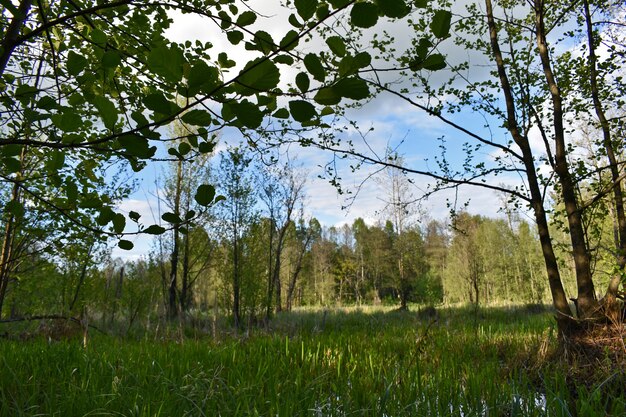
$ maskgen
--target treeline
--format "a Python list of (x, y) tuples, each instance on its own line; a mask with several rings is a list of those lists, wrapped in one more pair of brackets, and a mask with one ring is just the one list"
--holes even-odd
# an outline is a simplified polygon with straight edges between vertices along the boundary
[[(155, 239), (150, 254), (142, 259), (127, 262), (110, 258), (101, 242), (93, 240), (87, 245), (69, 241), (54, 257), (35, 250), (38, 245), (33, 244), (14, 271), (2, 315), (15, 317), (53, 312), (75, 315), (85, 307), (104, 324), (122, 321), (130, 328), (134, 323), (153, 317), (173, 317), (210, 312), (229, 315), (238, 326), (270, 318), (277, 312), (305, 305), (336, 305), (387, 304), (405, 308), (411, 302), (431, 304), (467, 302), (478, 304), (502, 302), (527, 303), (546, 303), (550, 297), (538, 240), (529, 224), (514, 214), (496, 219), (461, 212), (449, 220), (418, 221), (410, 202), (409, 184), (400, 172), (388, 172), (384, 188), (388, 194), (387, 206), (377, 224), (367, 224), (362, 218), (341, 226), (324, 226), (315, 218), (307, 217), (303, 208), (306, 201), (304, 176), (290, 165), (255, 165), (250, 156), (238, 148), (229, 148), (215, 160), (177, 161), (170, 166), (159, 188), (159, 204), (154, 209), (175, 226)], [(193, 192), (207, 178), (217, 185), (221, 201), (203, 212)], [(197, 219), (191, 224), (180, 218), (166, 218), (198, 209)]]

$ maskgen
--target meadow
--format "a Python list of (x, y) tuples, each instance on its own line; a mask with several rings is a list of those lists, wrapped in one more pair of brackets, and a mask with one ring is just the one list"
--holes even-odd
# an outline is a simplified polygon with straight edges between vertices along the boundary
[(304, 309), (278, 315), (268, 328), (259, 327), (235, 335), (223, 322), (217, 334), (183, 326), (156, 333), (140, 333), (124, 338), (93, 333), (85, 350), (79, 338), (52, 342), (43, 338), (25, 341), (0, 339), (0, 416), (397, 416), (559, 416), (626, 415), (626, 402), (624, 369), (581, 384), (571, 377), (568, 366), (554, 358), (557, 334), (549, 310), (524, 307), (485, 308), (476, 313), (465, 307), (437, 309), (437, 314), (414, 306), (409, 312), (382, 308)]

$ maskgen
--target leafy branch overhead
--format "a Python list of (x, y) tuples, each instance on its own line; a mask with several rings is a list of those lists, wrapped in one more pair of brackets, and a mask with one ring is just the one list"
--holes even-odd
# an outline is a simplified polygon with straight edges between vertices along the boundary
[[(297, 0), (288, 20), (291, 26), (279, 40), (260, 28), (273, 22), (233, 0), (188, 2), (175, 0), (160, 2), (121, 0), (103, 4), (86, 1), (41, 3), (24, 0), (16, 8), (11, 1), (0, 19), (2, 26), (0, 73), (0, 91), (2, 135), (0, 139), (0, 176), (23, 192), (37, 194), (37, 203), (70, 221), (102, 234), (122, 235), (126, 229), (126, 218), (137, 224), (137, 233), (159, 234), (165, 230), (160, 225), (140, 226), (138, 217), (117, 213), (115, 201), (97, 186), (106, 182), (106, 166), (122, 163), (137, 172), (166, 151), (169, 158), (184, 160), (213, 150), (218, 132), (228, 126), (240, 129), (261, 131), (274, 120), (288, 121), (288, 128), (321, 126), (323, 117), (344, 100), (366, 100), (372, 92), (360, 74), (373, 60), (368, 51), (354, 52), (341, 36), (329, 36), (318, 53), (299, 46), (315, 38), (330, 21), (341, 20), (358, 31), (373, 27), (380, 19), (398, 19), (418, 10), (411, 1)], [(236, 62), (227, 50), (217, 50), (211, 42), (175, 42), (166, 36), (173, 22), (170, 11), (177, 10), (176, 20), (192, 14), (217, 27), (226, 43), (246, 49), (246, 62)], [(436, 13), (432, 27), (434, 37), (446, 37), (450, 24), (449, 14)], [(206, 184), (197, 190), (196, 203), (206, 207), (220, 200)], [(413, 67), (434, 70), (445, 66), (442, 55), (429, 54)], [(175, 147), (165, 132), (172, 122), (190, 126)], [(294, 80), (298, 90), (289, 89), (285, 72), (294, 67), (301, 69)], [(25, 199), (16, 198), (9, 207), (27, 209)], [(176, 224), (180, 213), (162, 219), (169, 224)], [(96, 218), (96, 225), (88, 226), (84, 216)], [(120, 247), (130, 249), (129, 241), (121, 241)], [(337, 59), (326, 59), (331, 52)]]

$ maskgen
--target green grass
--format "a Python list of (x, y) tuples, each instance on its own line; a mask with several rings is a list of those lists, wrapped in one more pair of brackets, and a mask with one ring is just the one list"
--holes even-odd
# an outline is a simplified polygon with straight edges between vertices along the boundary
[[(570, 416), (576, 408), (584, 415), (626, 415), (625, 397), (613, 396), (607, 399), (603, 389), (584, 388), (574, 396), (568, 382), (555, 371), (539, 375), (543, 383), (537, 387), (537, 371), (526, 371), (529, 359), (549, 334), (552, 323), (549, 313), (530, 314), (524, 309), (486, 309), (474, 318), (470, 309), (443, 309), (436, 324), (416, 313), (376, 309), (331, 310), (325, 316), (321, 310), (304, 310), (278, 316), (272, 323), (271, 331), (257, 330), (245, 337), (222, 337), (218, 342), (208, 337), (174, 341), (126, 340), (94, 335), (85, 351), (78, 340), (49, 343), (43, 340), (26, 342), (0, 341), (0, 416), (56, 415), (61, 416), (369, 416)], [(618, 383), (616, 377), (604, 385)]]

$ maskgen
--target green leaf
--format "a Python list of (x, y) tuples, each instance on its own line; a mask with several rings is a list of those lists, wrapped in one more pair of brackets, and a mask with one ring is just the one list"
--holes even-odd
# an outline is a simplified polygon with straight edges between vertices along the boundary
[(109, 50), (104, 53), (101, 60), (102, 66), (105, 68), (113, 69), (120, 65), (122, 59), (120, 53), (114, 50)]
[(366, 81), (360, 78), (356, 77), (351, 77), (342, 79), (336, 83), (333, 87), (334, 90), (343, 97), (349, 98), (355, 100), (361, 100), (367, 98), (369, 95), (369, 89)]
[(272, 115), (272, 116), (276, 118), (285, 119), (289, 118), (290, 115), (287, 109), (283, 108), (279, 109)]
[(236, 25), (242, 27), (247, 26), (252, 24), (256, 21), (257, 17), (256, 13), (255, 13), (251, 11), (245, 11), (237, 18)]
[(188, 85), (190, 89), (197, 90), (192, 92), (192, 96), (198, 92), (208, 92), (218, 84), (220, 79), (219, 70), (215, 67), (211, 67), (203, 61), (198, 61), (192, 66), (188, 76)]
[(279, 55), (274, 58), (274, 62), (276, 63), (280, 63), (291, 66), (294, 64), (294, 60), (291, 56), (284, 54), (286, 55)]
[(432, 54), (423, 61), (411, 64), (410, 65), (411, 70), (416, 71), (422, 69), (431, 70), (429, 71), (434, 71), (442, 69), (446, 67), (445, 58), (442, 54)]
[(222, 107), (221, 114), (223, 119), (226, 121), (230, 121), (234, 119), (235, 118), (235, 114), (233, 110), (233, 104), (228, 102), (227, 102), (222, 105)]
[(232, 109), (235, 115), (240, 122), (245, 126), (252, 129), (258, 128), (261, 124), (263, 120), (263, 115), (258, 106), (246, 100), (244, 100), (238, 103), (232, 105)]
[(410, 11), (410, 9), (407, 5), (404, 0), (377, 0), (376, 3), (383, 15), (392, 18), (401, 18), (407, 15)]
[(15, 97), (19, 99), (23, 102), (28, 102), (30, 99), (35, 97), (39, 91), (37, 87), (25, 84), (21, 84), (16, 88), (15, 93)]
[(365, 52), (359, 52), (354, 58), (354, 62), (356, 66), (360, 69), (369, 66), (371, 63), (371, 56), (369, 53)]
[(95, 28), (91, 33), (91, 39), (94, 43), (102, 45), (105, 45), (107, 42), (107, 36), (102, 30)]
[(298, 33), (294, 30), (290, 30), (283, 38), (280, 42), (279, 46), (285, 51), (289, 51), (293, 49), (298, 45), (299, 37)]
[(2, 162), (5, 168), (3, 171), (6, 173), (12, 173), (19, 172), (21, 169), (21, 164), (19, 160), (14, 158), (7, 157), (2, 159)]
[(63, 131), (68, 132), (77, 131), (83, 124), (83, 118), (77, 113), (69, 110), (65, 112), (51, 116), (51, 120), (55, 126)]
[(272, 37), (267, 31), (259, 30), (254, 34), (254, 38), (253, 43), (246, 43), (246, 49), (252, 50), (256, 50), (260, 51), (264, 54), (267, 55), (275, 51), (277, 47)]
[(114, 104), (104, 96), (95, 96), (93, 102), (105, 126), (106, 127), (113, 131), (117, 122), (117, 118), (118, 114)]
[(57, 171), (63, 168), (65, 161), (65, 153), (60, 150), (53, 150), (48, 152), (49, 157), (46, 163), (46, 168), (52, 171)]
[(78, 197), (78, 187), (72, 178), (68, 177), (68, 178), (65, 183), (65, 187), (66, 195), (67, 199), (72, 203), (77, 201)]
[(148, 139), (144, 137), (136, 135), (128, 134), (117, 139), (120, 144), (126, 151), (130, 155), (142, 159), (148, 159), (154, 156), (157, 150), (156, 146), (150, 147)]
[(236, 45), (240, 43), (244, 38), (244, 36), (242, 32), (237, 30), (232, 30), (234, 31), (229, 31), (227, 34), (227, 38), (231, 44)]
[(377, 23), (379, 15), (378, 7), (374, 4), (369, 2), (361, 2), (353, 5), (350, 14), (351, 20), (351, 24), (358, 27), (363, 28), (368, 28), (373, 26)]
[(295, 14), (291, 14), (288, 19), (288, 21), (293, 27), (300, 28), (302, 27), (302, 23), (298, 21), (297, 17)]
[(85, 97), (82, 95), (78, 93), (74, 93), (69, 97), (68, 102), (71, 106), (79, 106), (86, 102)]
[(15, 200), (12, 200), (7, 202), (4, 208), (5, 212), (11, 214), (16, 217), (22, 217), (25, 213), (24, 205), (19, 201)]
[(434, 15), (432, 22), (431, 20), (430, 28), (434, 36), (438, 38), (446, 38), (449, 34), (451, 23), (451, 12), (446, 10), (438, 10)]
[(154, 235), (160, 235), (164, 233), (165, 233), (166, 229), (160, 226), (156, 225), (152, 225), (147, 228), (141, 231), (144, 233)]
[(131, 250), (134, 248), (134, 244), (131, 242), (127, 240), (120, 240), (118, 243), (118, 247), (123, 250)]
[(49, 96), (42, 96), (37, 102), (37, 107), (44, 110), (50, 110), (58, 108), (58, 104), (57, 103), (54, 99)]
[(189, 143), (185, 142), (181, 142), (178, 147), (178, 153), (183, 156), (187, 154), (191, 151), (191, 146)]
[(338, 36), (332, 36), (327, 39), (326, 42), (329, 47), (334, 54), (340, 57), (343, 57), (346, 53), (346, 46), (342, 38)]
[(170, 115), (174, 113), (179, 109), (177, 105), (173, 103), (166, 99), (163, 93), (158, 92), (156, 93), (151, 93), (144, 97), (143, 102), (146, 107), (147, 108), (157, 113), (165, 115)]
[(81, 55), (80, 55), (73, 51), (69, 51), (67, 59), (66, 64), (67, 71), (69, 75), (75, 76), (79, 74), (84, 70), (88, 63), (87, 59)]
[(203, 184), (198, 187), (194, 198), (197, 203), (202, 206), (207, 206), (212, 203), (216, 193), (214, 187), (208, 184)]
[(314, 98), (317, 103), (324, 105), (333, 105), (338, 104), (341, 100), (341, 95), (336, 92), (334, 88), (330, 87), (324, 87), (318, 91)]
[(84, 135), (77, 134), (73, 133), (69, 133), (62, 136), (62, 142), (65, 144), (75, 144), (80, 143), (84, 141)]
[(419, 61), (423, 61), (426, 57), (430, 51), (433, 46), (432, 42), (427, 38), (421, 38), (417, 43), (417, 45), (415, 45), (415, 52), (417, 56), (417, 60)]
[(182, 115), (181, 120), (185, 123), (190, 125), (199, 126), (210, 126), (213, 120), (212, 114), (205, 110), (195, 109), (189, 111)]
[(323, 108), (320, 114), (322, 116), (330, 115), (335, 113), (334, 109), (331, 107), (326, 106), (326, 107)]
[(221, 11), (217, 14), (220, 18), (220, 26), (222, 29), (226, 29), (230, 27), (232, 24), (232, 20), (228, 14), (228, 13), (224, 11)]
[(223, 52), (222, 52), (218, 54), (218, 61), (219, 65), (223, 68), (230, 68), (234, 67), (237, 63), (233, 60), (229, 60), (227, 53)]
[(294, 120), (301, 122), (306, 122), (312, 119), (317, 114), (314, 106), (310, 103), (306, 101), (300, 100), (294, 100), (289, 102), (289, 106), (290, 112)]
[(179, 216), (175, 214), (170, 212), (165, 212), (161, 217), (163, 220), (169, 223), (176, 224), (181, 223), (182, 221)]
[(248, 62), (238, 77), (238, 82), (249, 89), (251, 91), (246, 91), (247, 95), (250, 95), (260, 91), (265, 91), (270, 90), (276, 87), (280, 80), (280, 74), (278, 69), (272, 61), (264, 58), (261, 58)]
[(128, 215), (130, 219), (136, 222), (140, 219), (141, 215), (138, 213), (134, 211), (130, 211)]
[(316, 11), (316, 17), (318, 21), (322, 21), (327, 18), (330, 13), (329, 6), (329, 5), (325, 3), (321, 3), (323, 4), (319, 5)]
[(317, 55), (313, 53), (310, 53), (305, 56), (304, 61), (305, 66), (307, 70), (313, 77), (316, 80), (323, 82), (326, 76), (326, 72), (321, 63)]
[(339, 77), (343, 77), (357, 73), (359, 69), (359, 67), (354, 57), (350, 55), (346, 55), (339, 63), (338, 69), (339, 71)]
[(79, 203), (79, 207), (81, 208), (88, 209), (98, 209), (102, 208), (103, 204), (103, 203), (98, 195), (94, 193), (86, 195)]
[(140, 111), (136, 110), (134, 111), (133, 111), (131, 115), (132, 119), (136, 122), (138, 127), (146, 126), (149, 123), (145, 116)]
[(303, 72), (302, 72), (298, 74), (297, 75), (295, 79), (296, 85), (298, 88), (302, 93), (306, 93), (308, 90), (310, 86), (310, 82), (309, 78), (307, 74)]
[(297, 12), (305, 21), (310, 19), (315, 13), (318, 4), (318, 0), (294, 0), (294, 4), (296, 8)]
[(175, 45), (171, 47), (163, 46), (155, 48), (149, 53), (147, 63), (149, 70), (163, 77), (168, 81), (174, 83), (178, 82), (182, 79), (183, 73), (183, 65), (185, 61), (182, 50)]
[(212, 152), (215, 146), (215, 144), (211, 142), (200, 142), (198, 146), (198, 151), (204, 154)]
[(23, 149), (23, 145), (4, 145), (0, 147), (0, 152), (5, 156), (17, 156), (21, 154)]
[(113, 220), (113, 228), (114, 232), (119, 234), (123, 232), (126, 224), (126, 220), (124, 216), (120, 213), (116, 213), (113, 217), (112, 222)]

